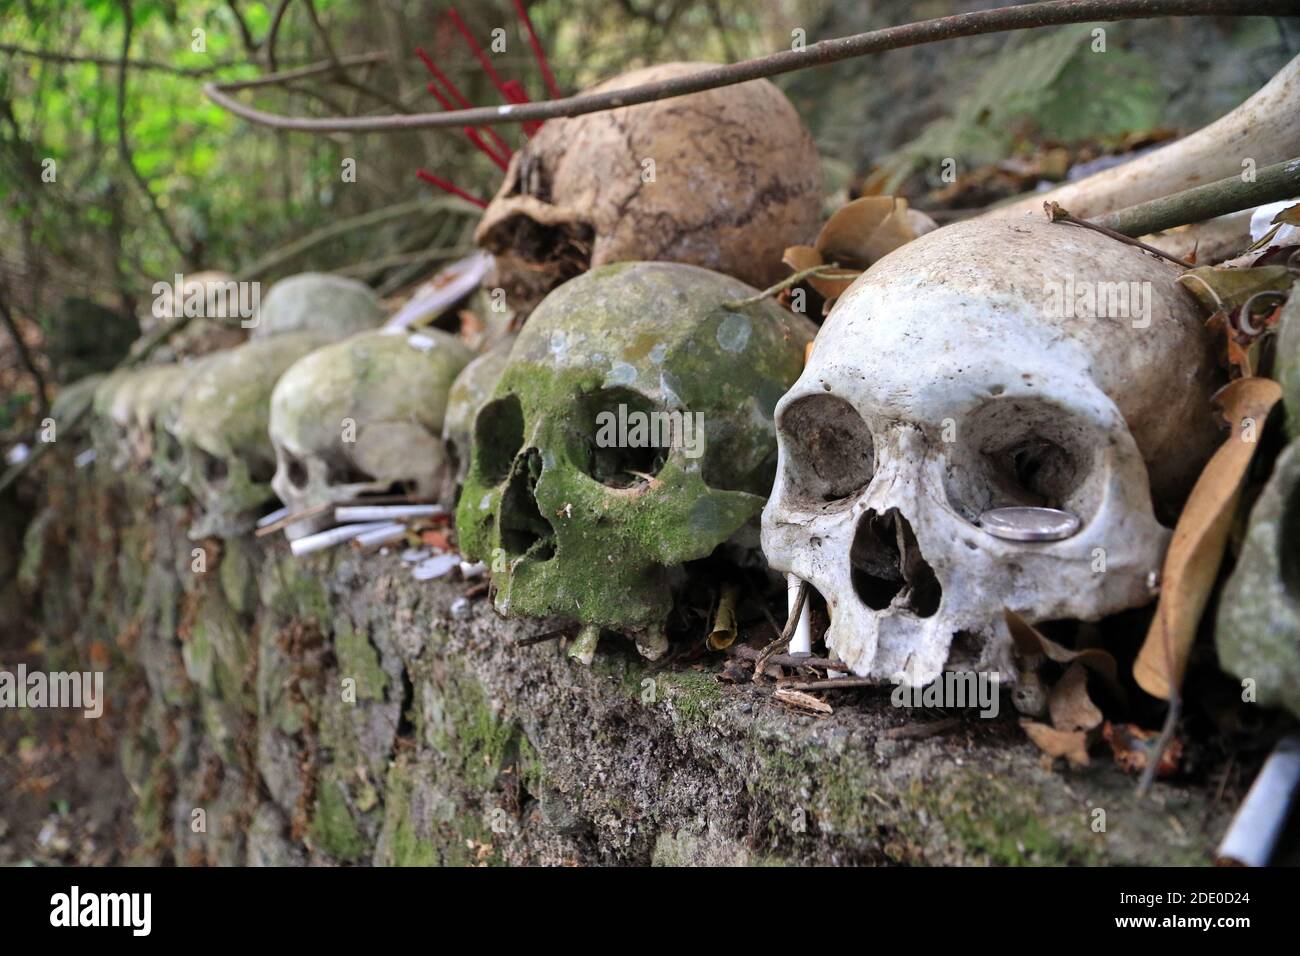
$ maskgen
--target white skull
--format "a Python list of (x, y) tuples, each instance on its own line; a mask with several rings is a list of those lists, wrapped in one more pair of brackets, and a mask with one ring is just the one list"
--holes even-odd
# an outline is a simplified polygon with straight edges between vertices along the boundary
[[(832, 619), (826, 642), (857, 675), (921, 686), (935, 679), (946, 666), (998, 672), (1003, 680), (1014, 680), (1004, 608), (1032, 622), (1100, 617), (1149, 602), (1170, 532), (1157, 521), (1173, 516), (1218, 438), (1209, 404), (1219, 376), (1207, 335), (1192, 298), (1175, 283), (1177, 269), (1094, 231), (1045, 222), (965, 221), (923, 236), (880, 260), (841, 297), (821, 330), (807, 368), (776, 410), (780, 460), (775, 488), (763, 515), (763, 545), (771, 566), (809, 581), (825, 597)], [(1018, 505), (1057, 507), (1080, 518), (1079, 531), (1063, 540), (1030, 543), (1004, 540), (980, 528), (979, 517), (988, 509)]]
[(413, 333), (396, 329), (362, 333), (314, 352), (299, 360), (282, 376), (271, 395), (269, 431), (277, 462), (271, 487), (292, 513), (313, 511), (312, 515), (285, 528), (291, 540), (332, 525), (332, 514), (321, 506), (387, 492), (408, 492), (425, 499), (436, 496), (444, 486), (448, 467), (441, 435), (451, 384), (473, 355), (456, 337), (434, 329)]

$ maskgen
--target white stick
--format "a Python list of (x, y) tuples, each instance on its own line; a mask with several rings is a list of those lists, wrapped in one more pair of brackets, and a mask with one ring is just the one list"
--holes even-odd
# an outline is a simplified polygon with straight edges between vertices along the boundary
[(368, 523), (344, 525), (291, 541), (290, 543), (291, 551), (295, 556), (301, 556), (329, 548), (357, 537), (362, 534), (384, 527), (388, 522), (372, 522)]
[[(793, 655), (809, 655), (811, 651), (811, 637), (809, 611), (809, 601), (805, 598), (798, 622), (790, 640), (788, 654)], [(787, 574), (787, 583), (788, 613), (793, 611), (802, 580), (793, 574)]]
[(393, 522), (382, 526), (372, 531), (364, 532), (355, 538), (357, 544), (364, 548), (386, 545), (402, 539), (406, 533), (406, 525), (400, 522)]
[(397, 519), (429, 517), (445, 514), (444, 506), (433, 504), (426, 505), (382, 505), (360, 506), (340, 506), (335, 509), (335, 519), (340, 522), (391, 521)]
[(1279, 742), (1257, 776), (1218, 849), (1218, 857), (1223, 860), (1248, 866), (1259, 867), (1268, 865), (1278, 841), (1285, 829), (1290, 811), (1300, 787), (1300, 736), (1292, 735)]
[(282, 507), (259, 519), (256, 523), (256, 528), (261, 528), (276, 522), (288, 516), (290, 513), (288, 507)]
[(1054, 201), (1077, 218), (1092, 218), (1202, 184), (1237, 175), (1300, 155), (1300, 57), (1296, 57), (1262, 88), (1231, 112), (1205, 127), (1166, 146), (1121, 165), (1046, 192), (1033, 194), (987, 212), (986, 216), (1043, 216), (1043, 202)]

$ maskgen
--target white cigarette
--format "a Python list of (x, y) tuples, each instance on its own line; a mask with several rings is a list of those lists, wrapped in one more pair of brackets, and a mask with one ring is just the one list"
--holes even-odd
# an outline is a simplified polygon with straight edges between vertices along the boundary
[(300, 556), (329, 548), (357, 537), (362, 534), (385, 527), (389, 522), (372, 522), (366, 523), (344, 525), (291, 541), (290, 544), (292, 553), (296, 556)]
[(462, 577), (468, 580), (481, 576), (486, 571), (486, 565), (483, 561), (470, 563), (462, 560), (459, 566)]
[(392, 522), (384, 525), (372, 531), (365, 532), (359, 535), (355, 539), (358, 545), (366, 548), (388, 544), (403, 538), (406, 532), (406, 525), (400, 522)]
[(289, 510), (286, 506), (274, 511), (259, 519), (256, 523), (256, 528), (261, 528), (281, 520), (289, 515)]
[(440, 505), (428, 504), (426, 505), (382, 505), (360, 506), (340, 506), (335, 509), (335, 519), (340, 522), (392, 521), (396, 519), (430, 517), (445, 514), (445, 509)]
[[(788, 653), (792, 655), (809, 655), (811, 651), (811, 636), (808, 600), (805, 599), (796, 628), (790, 640)], [(793, 574), (787, 574), (788, 613), (793, 612), (802, 580)]]
[(1300, 736), (1292, 735), (1280, 741), (1266, 761), (1237, 812), (1218, 850), (1218, 859), (1253, 867), (1267, 866), (1286, 827), (1290, 810), (1300, 789)]

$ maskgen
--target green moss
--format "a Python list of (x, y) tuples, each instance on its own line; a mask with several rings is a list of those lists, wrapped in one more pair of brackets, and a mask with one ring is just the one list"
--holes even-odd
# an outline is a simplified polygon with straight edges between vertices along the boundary
[(363, 859), (367, 851), (367, 842), (353, 818), (339, 782), (330, 776), (323, 775), (319, 785), (311, 827), (311, 833), (316, 843), (334, 858), (343, 862), (357, 862)]
[[(732, 308), (726, 304), (753, 292), (741, 283), (701, 269), (661, 263), (640, 263), (589, 272), (551, 294), (523, 328), (491, 401), (477, 416), (474, 455), (456, 519), (463, 552), (496, 563), (497, 607), (507, 613), (561, 618), (653, 639), (662, 628), (672, 602), (670, 569), (707, 555), (760, 513), (769, 484), (776, 437), (770, 420), (776, 400), (797, 379), (812, 326), (767, 301)], [(602, 468), (626, 478), (637, 470), (613, 452), (607, 462), (596, 450), (599, 415), (618, 406), (700, 414), (706, 434), (702, 457), (690, 457), (679, 447), (668, 453), (652, 481), (615, 489), (592, 479)], [(499, 462), (491, 450), (537, 449)]]
[[(959, 841), (969, 857), (985, 857), (991, 864), (1005, 866), (1038, 865), (1096, 865), (1104, 862), (1104, 838), (1088, 830), (1084, 820), (1061, 820), (1036, 803), (1032, 793), (991, 779), (966, 777), (936, 794), (917, 794), (918, 798), (941, 820), (950, 837)], [(1057, 831), (1071, 828), (1077, 836), (1066, 841)]]
[(350, 619), (341, 615), (334, 620), (334, 645), (340, 679), (353, 678), (356, 682), (357, 700), (384, 700), (387, 683), (387, 675), (382, 669), (377, 651), (364, 634), (355, 630)]
[(443, 710), (443, 725), (435, 734), (435, 746), (452, 765), (459, 768), (459, 775), (471, 790), (485, 791), (493, 785), (517, 734), (517, 729), (512, 721), (504, 719), (494, 712), (485, 693), (477, 682), (466, 675), (454, 683), (444, 683), (440, 688)]

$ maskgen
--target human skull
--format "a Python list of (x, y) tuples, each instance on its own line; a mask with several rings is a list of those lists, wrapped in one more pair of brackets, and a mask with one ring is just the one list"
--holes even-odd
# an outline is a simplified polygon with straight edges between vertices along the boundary
[(251, 337), (256, 339), (277, 335), (307, 331), (326, 334), (335, 340), (376, 327), (384, 320), (384, 310), (378, 298), (368, 286), (355, 280), (322, 273), (303, 273), (277, 281), (262, 302)]
[[(673, 585), (684, 562), (706, 557), (758, 515), (776, 463), (771, 410), (797, 376), (813, 326), (768, 300), (740, 303), (754, 291), (740, 281), (693, 266), (655, 262), (614, 264), (579, 276), (549, 294), (521, 331), (493, 396), (475, 418), (470, 469), (457, 511), (459, 542), (466, 556), (492, 562), (498, 609), (504, 613), (559, 618), (632, 636), (647, 657), (663, 653)], [(672, 422), (671, 441), (664, 441), (663, 427)]]
[[(280, 378), (271, 396), (269, 431), (277, 463), (272, 485), (280, 499), (294, 514), (367, 495), (399, 491), (430, 499), (441, 491), (447, 465), (441, 434), (452, 381), (471, 359), (469, 349), (453, 336), (437, 330), (384, 330), (363, 333), (318, 350), (298, 361)], [(293, 539), (318, 531), (333, 522), (327, 509), (286, 526), (286, 536)]]
[(506, 366), (515, 337), (508, 336), (483, 354), (472, 360), (457, 377), (450, 390), (442, 435), (448, 456), (455, 468), (454, 481), (457, 487), (462, 486), (469, 472), (471, 440), (474, 419), (478, 411), (490, 398)]
[(202, 511), (188, 531), (194, 541), (210, 536), (231, 537), (247, 532), (255, 523), (258, 511), (275, 496), (270, 484), (275, 465), (275, 453), (267, 432), (271, 391), (280, 375), (300, 357), (328, 343), (328, 337), (312, 333), (297, 333), (256, 340), (209, 356), (197, 366), (171, 426), (182, 453), (181, 480)]
[[(826, 599), (832, 618), (826, 641), (856, 675), (922, 686), (945, 668), (975, 667), (1013, 681), (1004, 608), (1032, 622), (1096, 618), (1149, 602), (1169, 534), (1156, 517), (1172, 517), (1218, 440), (1209, 400), (1219, 380), (1216, 362), (1195, 303), (1175, 282), (1176, 269), (1094, 231), (1040, 221), (968, 221), (931, 232), (879, 260), (839, 299), (818, 336), (809, 364), (775, 412), (780, 453), (778, 476), (763, 518), (763, 547), (771, 566), (810, 582)], [(1064, 540), (1028, 543), (997, 538), (980, 526), (982, 512), (1005, 506), (1054, 507), (1080, 518), (1079, 530)]]
[[(675, 98), (547, 122), (511, 162), (502, 185), (476, 229), (475, 243), (495, 255), (497, 274), (486, 281), (504, 288), (511, 306), (526, 311), (557, 285), (586, 269), (617, 261), (656, 260), (696, 264), (765, 287), (783, 277), (782, 254), (786, 247), (810, 241), (817, 231), (821, 203), (819, 159), (811, 136), (785, 95), (769, 81), (758, 80)], [(670, 63), (622, 74), (588, 91), (603, 92), (680, 77), (707, 67), (697, 63)]]
[(247, 331), (235, 319), (236, 311), (229, 306), (238, 302), (238, 287), (233, 276), (218, 270), (181, 276), (179, 302), (176, 295), (177, 282), (161, 283), (155, 286), (159, 293), (151, 300), (150, 309), (140, 314), (140, 330), (147, 335), (155, 331), (160, 325), (188, 312), (192, 317), (185, 326), (156, 348), (153, 354), (155, 359), (170, 361), (201, 356), (242, 343), (247, 337)]

